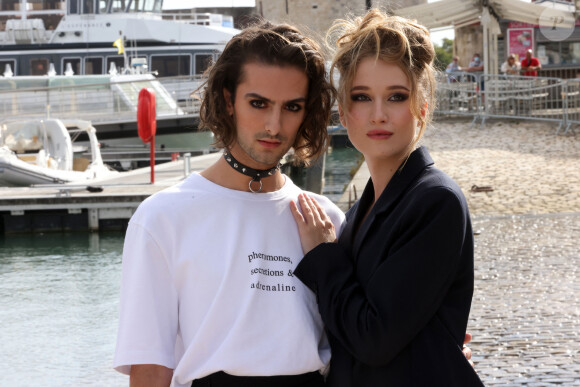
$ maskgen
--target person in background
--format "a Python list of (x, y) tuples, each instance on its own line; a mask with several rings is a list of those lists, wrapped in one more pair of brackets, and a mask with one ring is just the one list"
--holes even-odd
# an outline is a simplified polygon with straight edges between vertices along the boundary
[(426, 28), (406, 19), (371, 10), (365, 16), (336, 24), (333, 30), (340, 33), (331, 70), (338, 69), (340, 76), (338, 91), (339, 115), (351, 142), (363, 155), (370, 171), (370, 178), (360, 200), (346, 213), (347, 221), (338, 240), (333, 223), (317, 200), (306, 194), (300, 194), (298, 203), (292, 202), (290, 206), (298, 227), (305, 255), (294, 272), (314, 293), (330, 340), (332, 355), (327, 384), (332, 387), (426, 386), (467, 387), (483, 385), (461, 350), (470, 311), (474, 282), (474, 242), (467, 202), (459, 186), (448, 176), (436, 168), (427, 150), (419, 142), (428, 124), (435, 105), (434, 49)]
[(477, 53), (475, 54), (474, 54), (467, 68), (464, 68), (463, 71), (470, 72), (482, 72), (484, 68), (480, 55)]
[(450, 73), (457, 72), (461, 71), (461, 68), (458, 63), (459, 59), (457, 56), (454, 56), (452, 60), (447, 66), (445, 71), (447, 72), (445, 73)]
[(519, 62), (516, 61), (516, 58), (514, 54), (510, 54), (507, 59), (501, 66), (500, 70), (503, 74), (508, 75), (519, 75), (521, 66)]
[(451, 63), (448, 64), (445, 71), (447, 74), (447, 82), (450, 83), (458, 82), (458, 78), (459, 74), (455, 74), (462, 71), (462, 69), (459, 65), (458, 63), (459, 59), (457, 56), (454, 56)]
[(522, 75), (527, 76), (534, 76), (534, 77), (538, 76), (538, 72), (542, 67), (539, 59), (533, 56), (533, 51), (530, 49), (526, 51), (526, 56), (521, 62), (521, 67)]

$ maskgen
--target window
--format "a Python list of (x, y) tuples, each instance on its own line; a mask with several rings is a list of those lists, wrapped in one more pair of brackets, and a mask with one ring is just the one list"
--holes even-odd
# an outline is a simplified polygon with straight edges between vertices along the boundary
[(213, 55), (211, 54), (195, 54), (195, 75), (202, 75), (205, 71), (211, 64), (212, 63)]
[(85, 14), (94, 14), (95, 12), (95, 5), (94, 0), (83, 0), (83, 9), (82, 13)]
[[(548, 42), (550, 43), (538, 44), (537, 54), (538, 58), (543, 65), (556, 65), (561, 64), (560, 46), (558, 42)], [(520, 58), (521, 61), (525, 58)]]
[(98, 12), (101, 13), (106, 13), (107, 11), (107, 1), (105, 0), (98, 0)]
[(104, 74), (103, 67), (103, 58), (101, 57), (88, 57), (84, 59), (84, 65), (85, 71), (84, 73), (88, 75), (100, 74)]
[(125, 66), (124, 57), (120, 56), (109, 56), (108, 58), (107, 56), (107, 61), (106, 72), (109, 72), (111, 69), (111, 63), (115, 63), (116, 69), (119, 74)]
[(70, 64), (70, 70), (74, 71), (73, 72), (73, 75), (77, 75), (82, 74), (81, 63), (81, 59), (79, 58), (63, 58), (62, 61), (62, 75), (67, 75), (66, 72), (69, 71), (68, 64)]
[(561, 42), (561, 49), (562, 63), (568, 65), (580, 63), (580, 42)]
[(152, 12), (159, 12), (160, 10), (160, 4), (159, 0), (134, 0), (130, 5), (133, 10), (133, 11)]
[(7, 1), (1, 1), (0, 4), (0, 10), (5, 11), (13, 11), (15, 8), (15, 4), (20, 4), (20, 1), (18, 0), (9, 0)]
[(571, 42), (569, 43), (570, 49), (569, 48), (570, 52), (571, 63), (577, 64), (580, 63), (580, 42)]
[(189, 55), (157, 56), (153, 55), (151, 58), (151, 71), (158, 71), (158, 76), (165, 77), (169, 76), (190, 75), (191, 73), (191, 58)]
[(126, 8), (128, 0), (127, 1), (127, 2), (124, 0), (113, 0), (112, 3), (111, 11), (114, 12), (124, 12)]
[(538, 44), (537, 55), (543, 65), (571, 65), (580, 63), (580, 42), (570, 42), (564, 41), (562, 42), (550, 42)]
[(17, 75), (16, 66), (16, 61), (14, 60), (0, 60), (0, 76), (2, 76), (9, 68), (13, 75)]
[(69, 14), (77, 14), (79, 13), (78, 4), (79, 0), (72, 0), (68, 2), (69, 4)]
[(30, 62), (30, 75), (46, 75), (48, 71), (48, 60), (46, 59), (31, 59)]

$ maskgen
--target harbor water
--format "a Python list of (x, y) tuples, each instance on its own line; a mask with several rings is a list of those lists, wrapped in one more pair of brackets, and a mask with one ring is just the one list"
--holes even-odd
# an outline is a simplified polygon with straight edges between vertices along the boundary
[[(112, 364), (117, 328), (123, 233), (72, 233), (62, 234), (49, 234), (16, 235), (0, 236), (0, 322), (1, 326), (0, 365), (0, 387), (38, 386), (128, 386), (128, 378), (112, 370)], [(351, 148), (336, 148), (327, 153), (324, 193), (336, 202), (350, 179), (351, 169), (358, 164), (359, 154)], [(156, 143), (166, 143), (167, 148), (178, 146), (196, 148), (201, 142), (207, 147), (212, 138), (205, 134), (192, 143), (185, 143), (178, 137), (175, 145), (169, 142), (170, 136)]]
[(102, 234), (72, 233), (68, 234), (20, 235), (0, 236), (0, 323), (2, 327), (0, 351), (0, 385), (8, 387), (27, 386), (128, 386), (128, 379), (114, 371), (111, 367), (116, 335), (123, 235), (118, 233), (108, 235)]

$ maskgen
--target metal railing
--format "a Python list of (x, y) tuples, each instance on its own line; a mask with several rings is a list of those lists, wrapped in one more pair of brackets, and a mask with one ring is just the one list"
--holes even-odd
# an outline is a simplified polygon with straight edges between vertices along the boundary
[(577, 64), (576, 66), (566, 67), (551, 68), (547, 68), (543, 67), (543, 68), (539, 70), (538, 75), (541, 77), (548, 77), (566, 79), (571, 79), (576, 78), (580, 74), (580, 70)]
[(171, 96), (186, 113), (195, 114), (199, 113), (199, 97), (201, 92), (200, 88), (205, 80), (201, 75), (192, 75), (189, 76), (162, 77), (158, 79), (163, 86)]
[(580, 124), (580, 80), (574, 79), (567, 80), (560, 78), (513, 76), (490, 74), (456, 73), (451, 74), (437, 73), (437, 107), (435, 113), (439, 115), (468, 116), (473, 117), (472, 125), (479, 119), (483, 127), (487, 118), (512, 118), (559, 123), (557, 134), (565, 127), (564, 133), (568, 132), (572, 125)]
[(567, 133), (572, 125), (580, 125), (580, 79), (572, 79), (567, 81), (566, 81), (563, 93), (563, 97), (565, 116), (565, 129), (564, 133)]
[[(145, 87), (155, 89), (157, 116), (164, 118), (198, 114), (199, 109), (195, 103), (190, 103), (191, 88), (200, 81), (194, 77), (167, 78), (167, 83), (174, 86), (168, 90), (160, 80), (150, 75), (125, 75), (120, 76), (70, 77), (61, 76), (51, 77), (26, 77), (0, 78), (0, 115), (3, 119), (44, 118), (52, 117), (61, 119), (80, 118), (99, 124), (129, 121), (135, 121), (139, 90)], [(178, 102), (178, 96), (183, 96), (183, 100)]]
[(483, 108), (481, 116), (484, 125), (486, 118), (525, 118), (531, 120), (551, 121), (563, 124), (564, 120), (564, 110), (562, 101), (563, 79), (555, 78), (513, 76), (509, 77), (501, 75), (481, 75), (480, 80), (481, 87), (480, 97)]
[[(135, 121), (138, 94), (142, 87), (151, 87), (156, 91), (157, 117), (197, 116), (199, 112), (202, 78), (198, 76), (156, 78), (149, 74), (141, 75), (70, 77), (63, 76), (49, 77), (26, 77), (0, 78), (0, 115), (3, 119), (44, 118), (78, 118), (91, 121), (95, 124)], [(441, 115), (473, 117), (473, 123), (480, 119), (483, 126), (487, 118), (512, 118), (560, 123), (557, 132), (569, 132), (574, 125), (580, 125), (580, 79), (491, 75), (481, 75), (470, 73), (437, 73), (437, 106), (435, 114)]]
[(479, 114), (479, 108), (480, 104), (479, 97), (479, 79), (477, 75), (469, 73), (437, 73), (437, 113), (442, 114), (462, 115), (473, 116), (475, 121)]

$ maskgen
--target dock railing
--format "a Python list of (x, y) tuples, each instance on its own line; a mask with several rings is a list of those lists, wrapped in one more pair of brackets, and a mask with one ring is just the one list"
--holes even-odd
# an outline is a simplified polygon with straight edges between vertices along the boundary
[(4, 120), (15, 119), (51, 118), (68, 119), (72, 118), (88, 120), (95, 124), (135, 121), (139, 91), (144, 87), (153, 88), (156, 94), (157, 117), (179, 117), (188, 114), (197, 114), (198, 108), (194, 105), (188, 107), (187, 102), (191, 89), (201, 81), (194, 77), (182, 77), (168, 78), (169, 89), (158, 79), (151, 75), (138, 75), (108, 76), (102, 75), (81, 78), (61, 76), (51, 77), (26, 77), (0, 78), (0, 115)]
[(171, 96), (186, 113), (195, 114), (199, 113), (200, 98), (201, 92), (200, 88), (205, 80), (202, 75), (188, 75), (182, 76), (162, 77), (158, 78), (161, 83)]
[(452, 73), (437, 73), (437, 106), (435, 114), (442, 116), (466, 116), (473, 117), (473, 123), (480, 119), (482, 127), (488, 118), (511, 118), (525, 120), (551, 122), (559, 124), (556, 133), (567, 133), (573, 125), (580, 124), (580, 80), (549, 77), (510, 76), (494, 74)]

